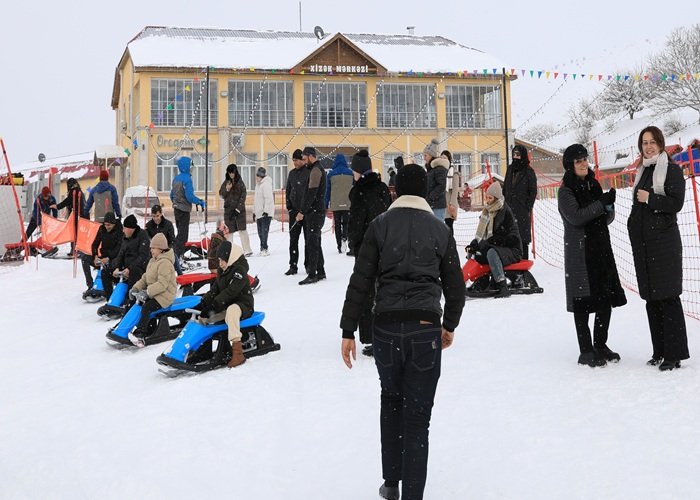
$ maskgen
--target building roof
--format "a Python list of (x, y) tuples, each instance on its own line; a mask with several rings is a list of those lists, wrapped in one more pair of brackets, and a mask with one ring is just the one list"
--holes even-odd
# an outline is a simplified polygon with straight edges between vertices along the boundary
[(93, 164), (94, 152), (81, 153), (73, 155), (55, 158), (48, 158), (43, 162), (35, 161), (19, 165), (13, 168), (13, 172), (23, 173), (25, 178), (25, 182), (32, 183), (39, 179), (40, 174), (45, 173), (51, 169), (55, 169), (55, 172), (62, 181), (71, 177), (77, 179), (88, 178), (96, 178), (99, 174), (99, 167)]
[[(207, 67), (240, 69), (245, 68), (260, 70), (287, 70), (294, 67), (323, 45), (337, 36), (325, 36), (320, 42), (313, 33), (202, 28), (158, 27), (148, 26), (127, 44), (127, 50), (136, 68), (202, 68)], [(503, 63), (480, 50), (465, 46), (441, 36), (396, 35), (380, 34), (344, 34), (343, 37), (360, 50), (375, 60), (390, 72), (457, 73), (466, 71), (501, 70)]]

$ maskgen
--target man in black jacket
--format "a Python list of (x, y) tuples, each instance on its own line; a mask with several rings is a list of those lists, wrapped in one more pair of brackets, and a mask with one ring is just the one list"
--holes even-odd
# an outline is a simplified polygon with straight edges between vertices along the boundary
[(528, 246), (531, 241), (531, 216), (537, 194), (537, 179), (535, 170), (531, 167), (527, 149), (523, 146), (517, 145), (512, 149), (513, 162), (508, 166), (504, 180), (503, 189), (505, 201), (511, 209), (518, 226), (522, 248), (522, 259), (529, 259), (529, 251)]
[[(163, 233), (166, 238), (169, 248), (172, 248), (176, 240), (174, 225), (163, 214), (161, 206), (156, 204), (151, 207), (151, 219), (146, 224), (145, 228), (150, 240), (158, 233)], [(179, 258), (177, 254), (175, 254), (175, 262), (174, 266), (178, 275), (183, 274), (180, 264)]]
[[(459, 324), (465, 299), (465, 289), (454, 239), (443, 221), (435, 217), (425, 198), (427, 191), (426, 173), (422, 167), (412, 164), (403, 167), (396, 175), (396, 190), (399, 197), (384, 214), (379, 215), (369, 226), (359, 251), (347, 290), (340, 325), (343, 337), (341, 351), (344, 362), (350, 369), (356, 356), (354, 333), (365, 306), (364, 299), (375, 285), (373, 349), (381, 384), (381, 432), (383, 484), (380, 488), (382, 498), (399, 498), (398, 483), (402, 481), (402, 498), (422, 498), (426, 478), (428, 449), (428, 427), (441, 366), (441, 350), (451, 345), (455, 329)], [(445, 297), (444, 315), (440, 304), (443, 293)]]
[[(300, 149), (296, 149), (293, 153), (292, 158), (294, 169), (289, 172), (286, 187), (285, 195), (290, 227), (289, 232), (290, 241), (289, 252), (290, 256), (289, 261), (290, 266), (285, 275), (295, 275), (298, 271), (299, 247), (299, 238), (304, 226), (304, 220), (297, 220), (297, 216), (303, 209), (304, 198), (308, 185), (309, 171), (304, 160)], [(306, 267), (307, 261), (307, 256), (305, 251), (305, 257), (304, 264)]]
[(298, 283), (302, 285), (311, 284), (326, 278), (322, 248), (322, 230), (325, 220), (325, 192), (327, 182), (326, 178), (327, 174), (316, 157), (316, 150), (312, 147), (305, 147), (302, 154), (309, 171), (309, 178), (301, 211), (296, 216), (296, 221), (304, 221), (304, 233), (307, 260), (306, 265), (307, 277)]
[(120, 250), (124, 234), (121, 223), (116, 217), (114, 212), (107, 212), (104, 217), (103, 222), (96, 235), (91, 247), (92, 251), (90, 255), (82, 254), (82, 265), (88, 292), (93, 286), (93, 280), (91, 272), (91, 267), (103, 266), (103, 288), (105, 282), (109, 281), (111, 285), (111, 280), (106, 278), (112, 273), (109, 270), (110, 263), (115, 260)]
[[(146, 269), (150, 256), (150, 240), (146, 232), (138, 226), (137, 218), (133, 214), (126, 217), (123, 224), (124, 230), (124, 238), (119, 253), (110, 266), (112, 272), (112, 276), (116, 278), (118, 272), (122, 272), (126, 278), (129, 290), (139, 280)], [(106, 296), (109, 297), (113, 290), (113, 285), (112, 280), (103, 278), (103, 284)]]

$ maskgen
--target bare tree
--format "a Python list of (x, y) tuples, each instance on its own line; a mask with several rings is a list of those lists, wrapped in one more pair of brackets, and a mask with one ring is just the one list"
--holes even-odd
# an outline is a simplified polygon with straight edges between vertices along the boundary
[(658, 84), (657, 98), (653, 102), (654, 108), (661, 112), (674, 111), (684, 107), (690, 108), (699, 113), (699, 124), (700, 122), (700, 81), (694, 79), (694, 75), (699, 70), (698, 66), (700, 59), (700, 23), (692, 26), (679, 28), (671, 33), (662, 52), (658, 54), (652, 59), (651, 68), (654, 73), (662, 76)]
[(560, 130), (553, 123), (543, 123), (541, 124), (537, 124), (530, 127), (520, 134), (523, 140), (536, 144), (540, 144), (552, 137)]
[(637, 67), (630, 71), (626, 70), (618, 72), (613, 80), (607, 82), (601, 98), (601, 108), (607, 115), (625, 112), (631, 120), (637, 112), (642, 111), (649, 102), (654, 98), (657, 87), (656, 83), (649, 80), (645, 80), (639, 76), (646, 74), (645, 70), (641, 67)]
[(575, 132), (575, 138), (577, 142), (586, 146), (590, 146), (591, 138), (591, 132), (596, 122), (602, 114), (596, 101), (601, 96), (600, 95), (592, 100), (581, 99), (569, 108), (567, 115), (571, 123), (571, 127)]

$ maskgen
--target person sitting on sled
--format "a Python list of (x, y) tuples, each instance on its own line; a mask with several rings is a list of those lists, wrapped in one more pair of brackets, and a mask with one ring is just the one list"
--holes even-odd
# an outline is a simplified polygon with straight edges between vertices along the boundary
[(175, 259), (173, 250), (169, 248), (168, 242), (164, 233), (156, 233), (150, 242), (150, 252), (152, 257), (148, 263), (145, 273), (141, 277), (133, 286), (129, 294), (132, 299), (145, 292), (147, 298), (142, 306), (140, 321), (129, 337), (135, 345), (141, 347), (145, 346), (144, 339), (148, 334), (149, 317), (151, 313), (159, 309), (169, 307), (175, 299), (177, 287), (177, 276), (174, 266)]
[[(145, 270), (149, 260), (149, 245), (150, 241), (145, 230), (141, 229), (138, 224), (136, 217), (132, 214), (125, 218), (123, 224), (124, 238), (119, 252), (116, 258), (110, 266), (110, 270), (114, 279), (117, 280), (119, 273), (123, 274), (127, 281), (129, 289), (140, 279)], [(109, 297), (113, 290), (113, 280), (103, 278), (103, 286), (105, 291), (105, 295)]]
[(479, 264), (488, 264), (497, 289), (496, 297), (506, 297), (510, 295), (505, 276), (504, 267), (520, 261), (522, 254), (522, 246), (517, 224), (511, 210), (505, 202), (500, 183), (494, 181), (488, 187), (485, 194), (486, 207), (482, 211), (474, 239), (466, 248), (469, 257), (473, 257)]
[(228, 241), (222, 241), (217, 250), (217, 256), (219, 260), (219, 267), (216, 278), (211, 285), (209, 292), (203, 295), (199, 309), (200, 309), (202, 318), (208, 318), (209, 322), (217, 321), (219, 315), (223, 315), (228, 328), (228, 339), (231, 343), (231, 359), (226, 366), (230, 368), (243, 364), (245, 360), (241, 340), (240, 321), (251, 316), (254, 310), (254, 302), (252, 290), (247, 274), (249, 267), (242, 248)]
[(107, 212), (104, 217), (103, 223), (98, 230), (91, 246), (92, 251), (91, 254), (83, 254), (82, 259), (82, 265), (87, 287), (87, 294), (93, 287), (94, 283), (91, 271), (91, 267), (97, 268), (100, 265), (104, 267), (102, 275), (102, 283), (104, 289), (104, 283), (108, 281), (111, 283), (109, 276), (111, 272), (109, 268), (110, 263), (115, 260), (119, 253), (124, 235), (122, 224), (116, 217), (114, 212)]

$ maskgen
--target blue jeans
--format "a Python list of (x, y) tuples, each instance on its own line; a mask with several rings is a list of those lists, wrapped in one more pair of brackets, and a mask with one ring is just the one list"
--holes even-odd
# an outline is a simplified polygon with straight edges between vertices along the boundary
[(390, 481), (402, 481), (402, 500), (422, 499), (427, 475), (428, 443), (428, 431), (435, 394), (441, 368), (441, 326), (431, 324), (422, 324), (417, 321), (374, 325), (373, 332), (373, 352), (381, 384), (381, 403), (380, 420), (383, 478)]
[(432, 210), (434, 214), (440, 221), (444, 221), (445, 218), (446, 208), (433, 208)]
[(268, 237), (270, 225), (272, 219), (271, 215), (266, 217), (261, 217), (256, 219), (258, 234), (260, 241), (260, 247), (261, 251), (268, 249)]
[(490, 248), (487, 252), (486, 256), (490, 267), (491, 273), (495, 282), (498, 283), (505, 280), (505, 276), (504, 269), (501, 259), (498, 253), (494, 248)]

